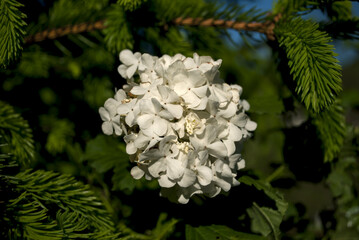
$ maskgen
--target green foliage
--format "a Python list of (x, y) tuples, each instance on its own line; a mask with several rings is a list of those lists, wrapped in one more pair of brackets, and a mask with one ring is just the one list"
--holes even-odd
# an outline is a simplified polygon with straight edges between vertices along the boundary
[(126, 11), (133, 11), (139, 7), (142, 3), (148, 1), (146, 0), (118, 0), (117, 3), (122, 6), (125, 10)]
[(117, 4), (113, 4), (111, 8), (108, 12), (106, 16), (106, 21), (105, 23), (106, 27), (102, 32), (106, 35), (104, 40), (109, 51), (113, 53), (118, 53), (122, 50), (127, 48), (132, 50), (133, 46), (133, 39), (129, 24), (126, 20), (125, 14), (123, 9), (121, 5)]
[(121, 164), (122, 166), (126, 167), (129, 163), (128, 157), (126, 153), (124, 144), (118, 142), (115, 138), (107, 136), (100, 135), (87, 143), (85, 153), (82, 160), (88, 160), (91, 166), (95, 169), (100, 173), (104, 173), (114, 168), (117, 164)]
[(253, 207), (247, 210), (250, 217), (251, 217), (252, 221), (251, 229), (253, 232), (260, 233), (264, 236), (269, 236), (269, 239), (276, 239), (274, 240), (280, 239), (280, 233), (279, 226), (281, 222), (283, 217), (279, 212), (269, 208), (265, 207), (260, 207), (255, 203), (253, 203)]
[(313, 124), (317, 127), (318, 135), (322, 141), (324, 154), (324, 161), (332, 161), (340, 152), (344, 142), (346, 130), (345, 119), (343, 113), (343, 109), (339, 100), (333, 104), (330, 108), (318, 114), (313, 114), (314, 119), (313, 120)]
[(84, 82), (84, 98), (89, 105), (94, 108), (97, 109), (102, 106), (105, 101), (109, 98), (113, 96), (113, 93), (111, 81), (107, 78), (103, 77), (104, 78), (94, 78), (89, 76)]
[(167, 237), (175, 230), (175, 226), (178, 222), (178, 220), (174, 219), (167, 220), (167, 214), (165, 213), (161, 213), (157, 221), (156, 227), (152, 230), (147, 232), (147, 234), (141, 234), (133, 231), (125, 226), (122, 226), (121, 229), (123, 233), (124, 237), (120, 239), (127, 240), (159, 240), (168, 239)]
[(103, 17), (104, 8), (107, 6), (108, 0), (79, 0), (81, 1), (75, 0), (59, 0), (55, 1), (53, 7), (50, 9), (49, 14), (48, 22), (47, 23), (49, 28), (61, 27), (65, 25), (70, 24), (86, 22), (91, 22)]
[(22, 50), (22, 46), (23, 38), (25, 34), (24, 27), (27, 25), (23, 19), (27, 16), (17, 8), (24, 6), (15, 0), (1, 0), (0, 3), (0, 66), (5, 67), (9, 64), (14, 60), (20, 56)]
[(328, 15), (333, 21), (342, 20), (349, 20), (352, 16), (352, 5), (351, 1), (347, 0), (343, 1), (332, 1), (332, 2), (326, 9), (326, 11)]
[(14, 154), (15, 158), (21, 165), (25, 166), (30, 163), (33, 159), (35, 154), (34, 142), (32, 132), (27, 121), (22, 118), (19, 114), (15, 112), (14, 108), (9, 105), (5, 103), (0, 101), (0, 136), (3, 136), (8, 143), (9, 151)]
[(260, 114), (266, 113), (267, 114), (279, 114), (283, 112), (284, 111), (284, 107), (283, 102), (279, 100), (277, 96), (263, 96), (259, 97), (253, 97), (246, 99), (250, 104), (250, 112), (252, 112)]
[(271, 187), (268, 183), (263, 182), (259, 180), (255, 180), (247, 176), (242, 176), (238, 181), (250, 186), (254, 186), (256, 189), (261, 190), (270, 198), (275, 201), (276, 206), (277, 210), (272, 209), (267, 207), (259, 207), (254, 201), (253, 207), (247, 210), (248, 213), (252, 220), (251, 228), (253, 232), (260, 233), (264, 236), (268, 237), (271, 239), (280, 239), (280, 232), (279, 227), (282, 221), (288, 207), (288, 203), (284, 199), (283, 195), (278, 192)]
[(333, 46), (328, 44), (331, 41), (327, 34), (318, 30), (318, 24), (308, 20), (303, 20), (300, 18), (294, 18), (294, 19), (282, 21), (276, 28), (276, 35), (280, 44), (285, 50), (287, 55), (289, 68), (292, 75), (297, 84), (296, 88), (296, 92), (304, 103), (307, 109), (316, 112), (329, 108), (330, 105), (334, 103), (337, 94), (342, 90), (341, 83), (341, 66), (337, 64), (338, 60), (334, 58)]
[(189, 225), (186, 225), (186, 240), (214, 240), (218, 239), (225, 240), (233, 240), (237, 239), (250, 240), (264, 240), (265, 238), (257, 235), (239, 232), (236, 231), (226, 226), (219, 225), (203, 226), (197, 227), (193, 227)]
[(114, 237), (114, 225), (108, 213), (103, 209), (103, 205), (90, 189), (88, 185), (84, 185), (68, 175), (63, 175), (48, 171), (39, 170), (37, 171), (27, 170), (14, 176), (1, 175), (2, 181), (6, 181), (12, 191), (11, 196), (17, 195), (17, 197), (9, 199), (3, 221), (9, 226), (9, 235), (14, 238), (19, 237), (26, 239), (62, 239), (65, 237), (70, 239), (77, 238), (85, 238), (98, 239), (97, 237), (101, 236), (105, 238), (109, 236)]
[(18, 66), (19, 70), (19, 72), (25, 76), (36, 78), (45, 78), (49, 77), (49, 69), (51, 65), (51, 64), (54, 60), (47, 54), (43, 52), (37, 51), (33, 52), (23, 52), (21, 60)]
[(336, 203), (338, 206), (335, 213), (336, 218), (338, 223), (337, 223), (335, 231), (331, 233), (332, 239), (349, 238), (355, 239), (359, 237), (359, 202), (357, 196), (358, 192), (355, 186), (359, 179), (359, 167), (357, 159), (350, 157), (341, 158), (337, 163), (333, 165), (333, 170), (329, 176), (327, 182), (333, 194), (336, 199)]
[(274, 200), (278, 210), (282, 216), (284, 216), (288, 206), (288, 204), (284, 199), (283, 195), (271, 187), (270, 184), (259, 180), (255, 180), (252, 178), (248, 176), (242, 176), (238, 181), (245, 184), (250, 186), (254, 186), (256, 189), (264, 191), (264, 192), (267, 196), (273, 200)]
[(352, 18), (347, 20), (343, 20), (335, 21), (325, 24), (324, 24), (322, 28), (330, 34), (333, 38), (340, 39), (359, 39), (359, 19), (358, 17), (354, 17)]
[(74, 129), (74, 124), (67, 119), (57, 119), (51, 116), (42, 116), (41, 121), (42, 123), (43, 121), (43, 128), (44, 128), (48, 131), (48, 135), (47, 140), (45, 147), (48, 152), (54, 155), (65, 151), (67, 146), (71, 144), (72, 138), (75, 134)]

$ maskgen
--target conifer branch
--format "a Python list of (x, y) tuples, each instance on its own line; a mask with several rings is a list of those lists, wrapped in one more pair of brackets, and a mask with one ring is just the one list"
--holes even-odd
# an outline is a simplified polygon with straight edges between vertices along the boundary
[[(215, 27), (219, 27), (238, 30), (239, 31), (252, 31), (266, 34), (266, 35), (269, 40), (273, 40), (275, 39), (273, 30), (276, 22), (280, 19), (281, 15), (280, 14), (274, 17), (273, 21), (259, 22), (238, 22), (229, 20), (215, 19), (211, 18), (207, 19), (197, 18), (181, 18), (181, 17), (174, 19), (173, 24), (180, 26), (192, 26)], [(24, 43), (29, 44), (43, 41), (47, 39), (53, 39), (57, 38), (71, 34), (77, 34), (91, 31), (96, 30), (102, 30), (108, 27), (105, 25), (106, 20), (100, 20), (93, 23), (82, 23), (43, 31), (26, 37)]]

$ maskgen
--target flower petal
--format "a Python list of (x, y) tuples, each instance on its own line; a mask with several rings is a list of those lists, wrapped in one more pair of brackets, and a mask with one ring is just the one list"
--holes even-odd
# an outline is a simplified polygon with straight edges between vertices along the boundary
[(182, 165), (182, 164), (179, 160), (171, 159), (167, 159), (167, 175), (169, 179), (176, 180), (182, 177), (184, 173), (185, 169)]
[(160, 186), (165, 188), (169, 188), (173, 187), (176, 183), (176, 182), (170, 180), (167, 176), (168, 175), (163, 174), (163, 176), (162, 174), (158, 180), (158, 182)]
[(134, 179), (139, 179), (143, 177), (144, 175), (144, 171), (137, 166), (133, 167), (131, 170), (131, 174)]
[(136, 71), (137, 69), (137, 65), (133, 65), (131, 66), (126, 70), (127, 78), (132, 78), (132, 77)]
[(245, 126), (245, 128), (249, 131), (254, 131), (257, 127), (257, 123), (254, 122), (250, 120), (248, 120)]
[(197, 169), (198, 175), (198, 179), (199, 183), (203, 186), (205, 186), (211, 183), (213, 176), (212, 171), (209, 167), (205, 166), (198, 166)]
[(167, 131), (168, 127), (168, 125), (167, 121), (159, 117), (155, 117), (153, 121), (153, 129), (155, 133), (159, 136), (164, 136)]
[(188, 187), (192, 185), (196, 180), (196, 174), (191, 170), (186, 168), (182, 177), (180, 181), (178, 182), (177, 182), (179, 186), (184, 187)]
[(130, 92), (135, 95), (136, 95), (140, 96), (145, 94), (146, 93), (146, 89), (140, 86), (134, 86), (131, 90)]
[(130, 65), (137, 64), (138, 64), (138, 60), (139, 61), (130, 50), (126, 49), (121, 51), (119, 57), (121, 62), (128, 66)]
[(108, 112), (104, 107), (100, 107), (99, 109), (99, 113), (102, 120), (104, 121), (108, 121), (112, 120), (110, 118), (110, 116)]
[(149, 166), (148, 169), (149, 172), (153, 177), (158, 178), (160, 173), (164, 173), (166, 170), (167, 165), (165, 159), (163, 158), (158, 160)]
[(228, 152), (228, 156), (230, 156), (235, 152), (236, 148), (234, 142), (235, 141), (229, 140), (223, 140), (223, 144), (224, 143), (226, 147)]
[(104, 134), (108, 135), (112, 135), (113, 133), (113, 129), (112, 122), (107, 121), (103, 123), (102, 126), (102, 130), (104, 133)]
[(207, 146), (208, 150), (210, 155), (221, 158), (222, 157), (226, 157), (228, 154), (227, 149), (223, 142), (219, 141), (217, 141)]
[(240, 141), (242, 138), (243, 133), (242, 133), (241, 129), (234, 125), (235, 124), (229, 123), (229, 133), (228, 138), (233, 141)]
[(146, 129), (150, 127), (152, 125), (153, 121), (153, 115), (149, 114), (142, 114), (144, 115), (141, 115), (137, 118), (137, 122), (141, 129)]

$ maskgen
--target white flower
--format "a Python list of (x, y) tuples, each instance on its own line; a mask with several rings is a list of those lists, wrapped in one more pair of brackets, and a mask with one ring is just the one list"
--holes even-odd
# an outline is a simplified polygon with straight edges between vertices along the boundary
[(102, 127), (103, 132), (108, 135), (125, 135), (126, 151), (130, 156), (130, 160), (138, 164), (131, 169), (131, 174), (136, 180), (144, 177), (148, 180), (155, 179), (162, 188), (160, 195), (168, 198), (173, 201), (185, 204), (194, 194), (203, 194), (209, 197), (214, 197), (222, 191), (228, 191), (239, 183), (236, 179), (237, 171), (245, 167), (245, 163), (240, 154), (243, 141), (250, 137), (257, 126), (246, 114), (250, 106), (246, 100), (241, 99), (242, 89), (239, 85), (228, 85), (220, 78), (218, 70), (221, 64), (221, 60), (214, 61), (210, 56), (200, 56), (194, 52), (193, 58), (178, 54), (173, 57), (166, 55), (159, 58), (148, 54), (133, 53), (129, 50), (123, 50), (120, 54), (120, 59), (123, 64), (119, 66), (118, 71), (128, 82), (121, 90), (117, 91), (114, 97), (107, 100), (99, 110), (103, 122)]
[(115, 129), (115, 133), (116, 135), (120, 135), (122, 134), (122, 130), (120, 124), (120, 117), (121, 116), (117, 115), (117, 110), (116, 110), (120, 103), (114, 99), (111, 98), (106, 101), (104, 107), (99, 108), (99, 111), (101, 118), (104, 122), (102, 125), (102, 129), (105, 134), (108, 135), (112, 135)]
[(118, 70), (120, 74), (123, 78), (129, 79), (132, 78), (138, 67), (141, 69), (144, 69), (142, 64), (141, 63), (141, 54), (137, 52), (138, 53), (133, 54), (130, 50), (123, 50), (122, 52), (121, 50), (120, 57), (119, 55), (120, 60), (123, 64), (119, 66)]

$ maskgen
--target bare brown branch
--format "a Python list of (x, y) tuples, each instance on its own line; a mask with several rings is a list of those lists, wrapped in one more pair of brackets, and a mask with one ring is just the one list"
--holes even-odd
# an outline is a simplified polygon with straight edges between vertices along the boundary
[[(280, 19), (280, 15), (276, 15), (273, 21), (261, 22), (238, 22), (230, 20), (213, 19), (191, 18), (177, 18), (172, 22), (176, 25), (181, 26), (191, 26), (214, 27), (218, 27), (238, 30), (239, 31), (250, 31), (259, 32), (265, 34), (269, 40), (274, 40), (275, 38), (273, 30), (276, 22)], [(61, 37), (70, 34), (77, 34), (94, 30), (101, 30), (106, 28), (105, 20), (101, 20), (93, 23), (82, 23), (39, 32), (34, 35), (28, 36), (25, 39), (25, 43), (28, 44), (43, 41), (47, 39), (53, 39)]]

